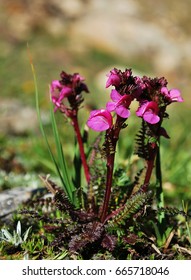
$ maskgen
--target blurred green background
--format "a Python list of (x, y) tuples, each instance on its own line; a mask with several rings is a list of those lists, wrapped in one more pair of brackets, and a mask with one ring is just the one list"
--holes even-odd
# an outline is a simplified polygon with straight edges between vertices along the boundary
[[(165, 126), (171, 138), (170, 140), (162, 139), (162, 165), (164, 186), (167, 202), (181, 204), (182, 199), (189, 203), (191, 196), (191, 155), (190, 140), (191, 136), (190, 121), (190, 115), (191, 37), (191, 31), (190, 18), (191, 4), (190, 0), (166, 0), (158, 1), (148, 0), (144, 2), (140, 0), (50, 0), (46, 1), (40, 0), (27, 1), (23, 0), (0, 0), (0, 124), (0, 189), (30, 184), (38, 184), (38, 173), (52, 173), (53, 168), (41, 135), (39, 131), (35, 108), (35, 99), (33, 79), (29, 60), (28, 45), (36, 71), (40, 96), (40, 103), (43, 120), (48, 132), (50, 126), (48, 109), (49, 105), (49, 85), (52, 79), (59, 79), (59, 73), (63, 70), (70, 73), (78, 72), (85, 77), (90, 91), (85, 102), (86, 111), (81, 110), (82, 124), (86, 122), (88, 115), (88, 108), (104, 107), (109, 97), (109, 90), (105, 89), (106, 74), (114, 67), (125, 68), (132, 68), (134, 74), (147, 75), (153, 77), (165, 76), (169, 83), (169, 87), (180, 88), (185, 102), (172, 104), (169, 109), (170, 119), (165, 121)], [(122, 161), (128, 160), (134, 149), (133, 137), (139, 128), (139, 121), (132, 114), (132, 119), (129, 123), (128, 130), (124, 133), (120, 143), (120, 149), (119, 154)], [(63, 147), (70, 162), (73, 151), (73, 136), (71, 127), (57, 115), (63, 138)], [(52, 144), (51, 134), (49, 134), (50, 143)]]

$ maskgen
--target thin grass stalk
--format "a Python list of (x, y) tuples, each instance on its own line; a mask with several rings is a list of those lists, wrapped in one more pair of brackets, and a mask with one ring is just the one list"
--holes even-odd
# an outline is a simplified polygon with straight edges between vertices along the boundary
[(32, 71), (35, 89), (35, 95), (36, 107), (37, 115), (41, 132), (46, 143), (51, 159), (52, 160), (54, 164), (59, 177), (63, 185), (63, 187), (70, 200), (73, 204), (77, 206), (77, 202), (73, 195), (74, 190), (75, 190), (71, 183), (70, 183), (66, 167), (66, 165), (63, 153), (60, 142), (58, 138), (58, 134), (56, 125), (55, 120), (52, 113), (51, 112), (51, 117), (52, 125), (56, 143), (57, 144), (57, 148), (59, 159), (60, 164), (63, 169), (63, 172), (61, 172), (59, 165), (56, 160), (53, 154), (46, 134), (43, 125), (40, 112), (39, 99), (39, 95), (36, 75), (33, 63), (29, 53), (30, 62)]
[(75, 192), (76, 190), (71, 181), (68, 174), (69, 174), (64, 155), (58, 131), (54, 113), (52, 103), (51, 104), (50, 113), (51, 117), (51, 121), (53, 132), (55, 142), (57, 151), (58, 161), (60, 169), (60, 173), (61, 173), (64, 183), (64, 189), (66, 193), (70, 200), (71, 201), (75, 204), (76, 202)]

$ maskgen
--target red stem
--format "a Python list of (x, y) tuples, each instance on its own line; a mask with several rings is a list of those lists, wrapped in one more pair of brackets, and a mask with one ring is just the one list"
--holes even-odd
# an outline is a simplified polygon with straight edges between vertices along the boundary
[(102, 223), (104, 223), (105, 220), (107, 215), (110, 198), (111, 192), (112, 182), (114, 165), (116, 146), (117, 142), (119, 138), (119, 134), (123, 123), (126, 120), (118, 116), (117, 117), (116, 123), (113, 130), (112, 128), (108, 133), (107, 137), (112, 141), (112, 147), (113, 151), (107, 157), (107, 171), (106, 184), (106, 188), (105, 195), (100, 217)]
[(147, 169), (144, 182), (143, 186), (143, 190), (146, 191), (149, 184), (152, 173), (154, 167), (155, 159), (157, 152), (158, 148), (157, 150), (157, 146), (152, 152), (152, 154), (151, 159), (147, 161)]
[(148, 190), (147, 189), (148, 184), (149, 184), (153, 168), (154, 168), (154, 159), (150, 160), (147, 162), (147, 169), (145, 177), (144, 183), (143, 187), (144, 185), (144, 191)]
[(82, 163), (84, 169), (84, 173), (86, 178), (87, 183), (89, 183), (90, 179), (89, 167), (88, 167), (85, 154), (84, 149), (84, 147), (80, 131), (78, 122), (77, 115), (76, 115), (72, 117), (72, 124), (74, 128), (76, 135), (79, 147), (80, 153), (80, 155)]
[[(154, 166), (155, 159), (159, 149), (158, 145), (157, 147), (156, 145), (153, 151), (151, 147), (150, 154), (150, 160), (148, 160), (147, 165), (148, 163), (143, 187), (143, 190), (146, 191), (151, 177)], [(155, 133), (154, 134), (156, 138), (157, 136), (157, 141), (155, 142), (159, 142), (160, 136), (160, 130), (164, 115), (166, 108), (165, 106), (162, 111), (160, 113), (160, 121), (155, 129)]]

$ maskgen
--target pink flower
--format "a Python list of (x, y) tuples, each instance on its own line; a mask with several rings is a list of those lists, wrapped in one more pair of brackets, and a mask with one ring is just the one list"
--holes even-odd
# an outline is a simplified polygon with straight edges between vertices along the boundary
[(112, 127), (113, 122), (111, 113), (104, 109), (99, 109), (101, 110), (93, 110), (90, 114), (90, 116), (87, 122), (87, 125), (92, 129), (96, 131), (103, 131), (108, 129)]
[(174, 88), (175, 89), (168, 90), (167, 87), (163, 87), (161, 88), (161, 92), (166, 98), (167, 96), (167, 100), (168, 98), (170, 102), (183, 102), (183, 97), (182, 99), (181, 94), (179, 90)]
[(72, 92), (72, 89), (70, 87), (64, 86), (57, 80), (53, 80), (50, 87), (51, 97), (52, 101), (56, 106), (56, 108), (58, 108), (60, 107), (62, 102), (64, 98), (69, 96)]
[(140, 106), (136, 112), (136, 114), (138, 117), (142, 117), (145, 121), (151, 124), (155, 124), (159, 122), (160, 121), (160, 117), (158, 115), (159, 111), (158, 104), (156, 102), (152, 101), (146, 101)]
[(57, 80), (53, 80), (50, 86), (50, 90), (51, 94), (54, 94), (57, 90), (59, 92), (62, 88), (62, 87), (61, 83)]
[(113, 101), (114, 102), (108, 102), (106, 106), (107, 110), (110, 112), (115, 111), (117, 115), (118, 115), (123, 118), (128, 118), (130, 115), (130, 111), (128, 109), (130, 104), (132, 100), (132, 97), (129, 95), (123, 95), (123, 96), (118, 93), (118, 91), (114, 90), (112, 90), (110, 96)]
[(73, 82), (76, 83), (80, 82), (85, 80), (85, 78), (78, 73), (74, 73), (76, 74), (73, 74)]
[(121, 78), (118, 70), (114, 68), (115, 69), (111, 70), (109, 74), (107, 74), (108, 78), (106, 82), (106, 87), (107, 89), (110, 85), (115, 86), (119, 86), (120, 82), (121, 82)]

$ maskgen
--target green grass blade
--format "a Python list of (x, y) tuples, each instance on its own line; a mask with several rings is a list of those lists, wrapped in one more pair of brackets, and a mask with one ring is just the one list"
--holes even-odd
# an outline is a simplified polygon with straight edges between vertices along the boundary
[(30, 58), (30, 62), (33, 75), (35, 90), (36, 107), (37, 115), (41, 132), (46, 143), (51, 159), (53, 162), (56, 168), (56, 170), (61, 181), (64, 189), (70, 200), (75, 206), (77, 206), (77, 202), (74, 194), (75, 190), (75, 189), (70, 180), (69, 181), (68, 171), (66, 165), (64, 156), (58, 133), (54, 115), (53, 110), (53, 108), (51, 108), (51, 119), (54, 137), (55, 139), (58, 157), (58, 164), (53, 154), (49, 144), (47, 136), (44, 129), (42, 121), (40, 112), (39, 99), (39, 95), (36, 76), (34, 67), (32, 62)]
[(51, 104), (50, 113), (51, 117), (51, 121), (56, 147), (58, 159), (58, 163), (60, 168), (61, 175), (63, 180), (64, 186), (65, 191), (72, 202), (74, 199), (75, 192), (76, 190), (70, 179), (68, 174), (69, 174), (64, 155), (58, 131), (54, 113), (52, 103)]
[(73, 162), (74, 168), (73, 177), (73, 181), (75, 185), (78, 190), (81, 188), (81, 167), (82, 167), (80, 155), (78, 145), (76, 140), (75, 142), (75, 150)]
[(52, 160), (54, 163), (56, 167), (57, 172), (59, 173), (59, 169), (55, 159), (51, 150), (50, 147), (46, 134), (44, 130), (40, 113), (39, 98), (39, 94), (37, 84), (36, 74), (34, 68), (33, 64), (31, 61), (31, 65), (33, 76), (35, 88), (35, 94), (36, 108), (38, 120), (41, 132), (45, 141), (50, 155)]

